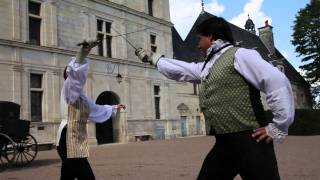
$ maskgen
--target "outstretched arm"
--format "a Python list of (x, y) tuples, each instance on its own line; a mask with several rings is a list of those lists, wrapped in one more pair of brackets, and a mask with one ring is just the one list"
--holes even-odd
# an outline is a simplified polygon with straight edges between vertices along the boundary
[(115, 116), (116, 113), (122, 109), (125, 109), (126, 107), (126, 106), (122, 104), (114, 105), (98, 105), (93, 102), (92, 101), (92, 100), (86, 97), (85, 96), (87, 103), (88, 101), (89, 109), (89, 115), (88, 119), (97, 123), (102, 123), (108, 120), (111, 116)]
[(83, 42), (79, 44), (77, 44), (81, 46), (80, 50), (78, 51), (76, 57), (72, 57), (70, 62), (67, 66), (66, 72), (67, 76), (67, 78), (64, 82), (63, 88), (62, 91), (64, 95), (64, 98), (68, 105), (69, 104), (74, 104), (75, 102), (82, 93), (83, 95), (83, 88), (85, 84), (87, 78), (88, 68), (88, 64), (86, 58), (92, 48), (99, 44), (99, 43), (98, 39), (94, 41), (83, 41)]
[(159, 72), (161, 73), (168, 78), (173, 80), (180, 81), (184, 81), (196, 83), (200, 83), (201, 79), (201, 69), (203, 65), (203, 63), (190, 63), (183, 61), (167, 58), (166, 58), (162, 55), (155, 53), (149, 52), (146, 50), (140, 48), (136, 50), (136, 54), (141, 61), (145, 63), (150, 63), (156, 66), (157, 66)]

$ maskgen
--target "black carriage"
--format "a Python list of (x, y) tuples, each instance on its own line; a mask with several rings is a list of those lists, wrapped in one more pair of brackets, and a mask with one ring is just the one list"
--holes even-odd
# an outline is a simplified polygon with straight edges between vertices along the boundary
[(20, 118), (20, 105), (12, 102), (0, 101), (0, 168), (2, 169), (11, 165), (16, 166), (24, 166), (33, 161), (37, 155), (38, 147), (36, 139), (31, 135), (29, 134), (30, 126), (30, 121), (22, 120)]

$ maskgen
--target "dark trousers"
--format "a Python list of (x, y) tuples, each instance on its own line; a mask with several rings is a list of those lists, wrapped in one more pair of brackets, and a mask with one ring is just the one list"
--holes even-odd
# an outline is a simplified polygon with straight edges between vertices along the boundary
[(57, 148), (58, 153), (62, 161), (61, 172), (61, 180), (73, 180), (77, 178), (79, 180), (95, 180), (95, 177), (92, 170), (87, 158), (67, 158), (66, 139), (66, 128), (64, 128), (62, 132), (58, 147)]
[(243, 180), (280, 180), (276, 159), (274, 151), (273, 143), (267, 144), (263, 142), (258, 143), (251, 137), (252, 131), (243, 131), (245, 132), (234, 133), (222, 135), (215, 135), (216, 139), (216, 143), (206, 157), (203, 163), (202, 167), (198, 176), (197, 180), (232, 180), (239, 173)]

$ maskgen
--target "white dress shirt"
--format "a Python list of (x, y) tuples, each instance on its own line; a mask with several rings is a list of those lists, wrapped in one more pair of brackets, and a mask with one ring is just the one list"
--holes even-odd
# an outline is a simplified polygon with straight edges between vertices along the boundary
[[(257, 51), (243, 48), (239, 48), (235, 54), (234, 65), (235, 70), (238, 72), (257, 89), (266, 94), (266, 101), (274, 116), (273, 123), (270, 123), (266, 128), (268, 135), (272, 137), (276, 141), (282, 141), (288, 133), (288, 129), (294, 118), (294, 102), (292, 90), (290, 83), (286, 76), (276, 68), (263, 59)], [(215, 61), (228, 49), (233, 46), (230, 46), (225, 48), (213, 56), (202, 71), (201, 71), (205, 62), (195, 63), (190, 63), (163, 57), (159, 59), (156, 65), (159, 71), (168, 78), (179, 81), (186, 81), (194, 83), (199, 83), (206, 78), (210, 70), (214, 65)]]
[(87, 103), (89, 111), (89, 115), (88, 119), (97, 123), (102, 123), (108, 120), (112, 116), (116, 115), (117, 110), (115, 106), (105, 105), (99, 105), (95, 104), (92, 100), (85, 95), (83, 89), (86, 81), (88, 70), (89, 65), (86, 60), (86, 63), (82, 64), (77, 63), (75, 57), (73, 57), (67, 67), (67, 78), (64, 83), (61, 94), (60, 101), (60, 108), (61, 122), (59, 127), (57, 133), (56, 145), (58, 146), (63, 128), (67, 125), (68, 113), (68, 104), (74, 104), (78, 98), (81, 98)]

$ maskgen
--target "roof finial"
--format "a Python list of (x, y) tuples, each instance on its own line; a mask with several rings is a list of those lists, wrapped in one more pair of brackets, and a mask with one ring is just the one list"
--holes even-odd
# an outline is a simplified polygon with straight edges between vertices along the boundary
[(249, 13), (248, 15), (248, 19), (250, 19)]
[(201, 14), (202, 12), (203, 14), (205, 10), (204, 9), (204, 0), (201, 0), (202, 4), (201, 2), (202, 10)]

